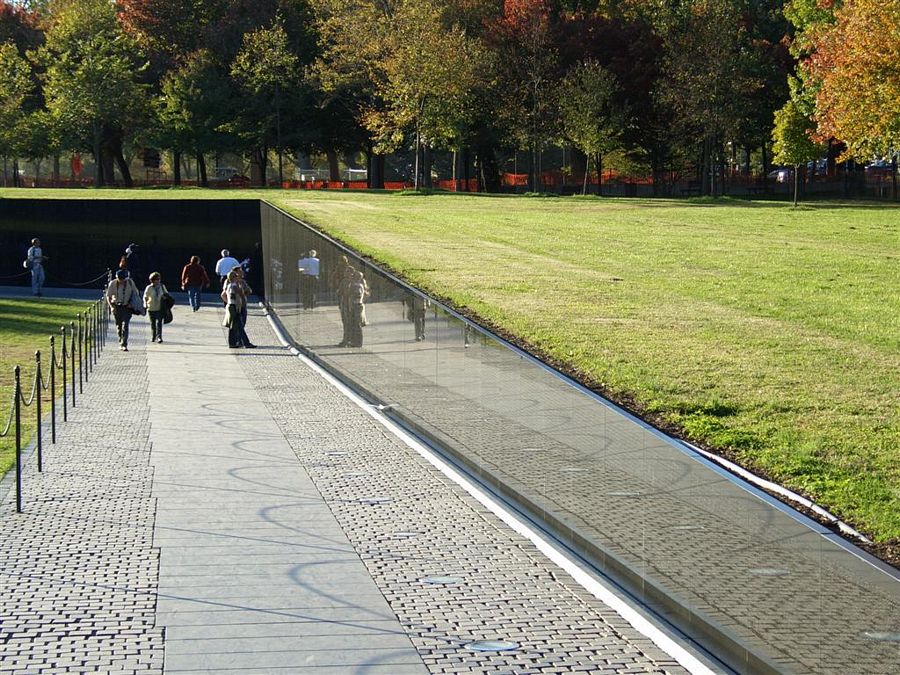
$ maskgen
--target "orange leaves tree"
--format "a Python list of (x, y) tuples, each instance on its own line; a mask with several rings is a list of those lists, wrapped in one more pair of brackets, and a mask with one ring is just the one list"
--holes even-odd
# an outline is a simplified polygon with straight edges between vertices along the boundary
[(900, 4), (895, 0), (847, 0), (834, 13), (835, 23), (821, 25), (813, 36), (815, 49), (804, 66), (816, 84), (814, 117), (820, 137), (837, 137), (847, 145), (846, 155), (866, 160), (875, 155), (894, 155), (900, 148)]

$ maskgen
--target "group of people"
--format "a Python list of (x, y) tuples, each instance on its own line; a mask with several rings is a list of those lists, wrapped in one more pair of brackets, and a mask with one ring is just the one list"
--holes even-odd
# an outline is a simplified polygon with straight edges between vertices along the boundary
[(105, 297), (113, 312), (121, 351), (128, 351), (129, 328), (131, 318), (140, 306), (149, 316), (151, 328), (151, 342), (163, 343), (162, 330), (167, 311), (174, 302), (162, 282), (160, 272), (154, 272), (149, 275), (149, 282), (141, 297), (139, 289), (127, 270), (119, 268), (107, 287)]
[[(112, 309), (121, 350), (128, 351), (129, 328), (131, 317), (140, 311), (148, 313), (151, 329), (151, 342), (162, 343), (166, 313), (171, 307), (172, 300), (159, 272), (149, 274), (148, 283), (142, 296), (129, 270), (129, 263), (138, 245), (130, 244), (120, 261), (119, 268), (107, 287), (105, 295), (107, 302)], [(228, 329), (228, 344), (230, 348), (256, 348), (246, 334), (247, 300), (253, 292), (245, 280), (241, 263), (231, 256), (227, 249), (223, 249), (215, 270), (222, 283), (221, 298), (225, 307), (225, 325)], [(197, 313), (201, 306), (201, 293), (204, 288), (209, 288), (211, 284), (208, 274), (199, 257), (194, 255), (183, 269), (181, 276), (181, 289), (187, 292), (192, 311)], [(34, 257), (41, 260), (40, 242), (35, 238), (33, 245), (38, 247)]]
[(336, 292), (343, 329), (343, 336), (341, 342), (336, 346), (343, 347), (363, 347), (363, 336), (362, 329), (367, 323), (365, 312), (365, 301), (369, 295), (369, 288), (363, 273), (352, 266), (346, 256), (342, 256), (329, 278), (330, 285)]

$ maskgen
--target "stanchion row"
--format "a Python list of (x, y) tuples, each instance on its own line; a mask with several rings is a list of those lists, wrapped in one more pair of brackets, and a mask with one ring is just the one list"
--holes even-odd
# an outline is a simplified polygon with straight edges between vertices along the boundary
[[(76, 408), (78, 396), (83, 393), (106, 342), (110, 317), (110, 307), (103, 298), (94, 303), (83, 313), (78, 313), (75, 320), (60, 328), (61, 343), (58, 356), (56, 336), (49, 336), (50, 350), (49, 377), (45, 377), (45, 368), (40, 350), (35, 351), (35, 372), (27, 398), (21, 380), (21, 366), (14, 366), (14, 388), (9, 416), (4, 429), (0, 433), (0, 438), (14, 433), (15, 443), (15, 475), (16, 511), (21, 513), (23, 500), (22, 485), (23, 408), (34, 406), (34, 418), (36, 422), (35, 445), (38, 471), (43, 472), (43, 452), (44, 448), (43, 429), (42, 391), (49, 391), (51, 444), (55, 444), (57, 440), (57, 395), (62, 405), (62, 420), (67, 422), (70, 408)], [(61, 386), (58, 390), (60, 379), (56, 375), (61, 372)]]

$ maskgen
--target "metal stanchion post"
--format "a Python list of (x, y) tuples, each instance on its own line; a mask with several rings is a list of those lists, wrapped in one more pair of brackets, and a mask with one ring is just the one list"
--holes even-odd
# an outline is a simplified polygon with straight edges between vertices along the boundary
[(50, 336), (51, 354), (50, 388), (51, 390), (50, 400), (51, 408), (51, 443), (56, 444), (56, 410), (55, 393), (56, 389), (55, 384), (56, 360), (55, 336)]
[(21, 406), (20, 408), (21, 398), (20, 367), (16, 365), (14, 369), (15, 387), (15, 396), (14, 400), (15, 418), (15, 433), (16, 501), (16, 509), (18, 513), (22, 513), (21, 476)]
[(63, 378), (62, 391), (63, 395), (62, 399), (63, 405), (63, 422), (67, 421), (67, 410), (68, 406), (67, 401), (67, 352), (66, 329), (63, 325), (60, 329), (62, 337), (61, 354), (62, 352), (62, 372)]
[(71, 356), (71, 382), (72, 404), (73, 410), (76, 406), (76, 391), (75, 368), (76, 363), (75, 354), (75, 345), (76, 341), (75, 332), (75, 326), (74, 322), (70, 322), (70, 334)]
[(78, 366), (78, 378), (79, 382), (78, 393), (83, 394), (83, 382), (84, 380), (82, 366), (83, 366), (82, 357), (83, 352), (82, 345), (83, 338), (82, 321), (82, 314), (76, 314), (78, 331), (77, 332), (77, 344)]
[(41, 356), (40, 350), (35, 351), (35, 360), (36, 368), (34, 394), (36, 407), (37, 463), (38, 471), (42, 473), (42, 418), (41, 411), (42, 389)]

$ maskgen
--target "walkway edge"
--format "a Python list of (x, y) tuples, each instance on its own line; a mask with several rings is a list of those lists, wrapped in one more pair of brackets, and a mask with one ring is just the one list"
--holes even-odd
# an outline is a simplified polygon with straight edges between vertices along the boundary
[(278, 340), (308, 367), (429, 463), (464, 490), (518, 534), (529, 540), (541, 553), (571, 576), (583, 588), (612, 609), (635, 629), (694, 675), (716, 675), (730, 671), (723, 668), (717, 671), (680, 643), (688, 641), (687, 637), (674, 637), (653, 623), (650, 618), (636, 608), (616, 589), (593, 573), (587, 571), (582, 563), (572, 558), (559, 544), (529, 525), (527, 518), (519, 515), (470, 479), (446, 460), (363, 398), (351, 388), (296, 348), (286, 336), (279, 322), (261, 302), (262, 308)]

